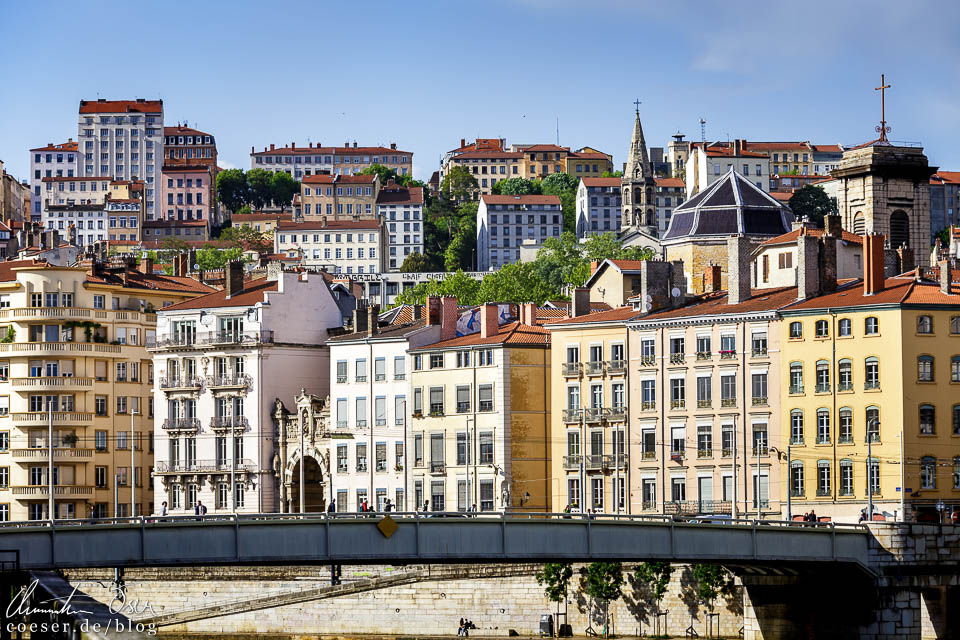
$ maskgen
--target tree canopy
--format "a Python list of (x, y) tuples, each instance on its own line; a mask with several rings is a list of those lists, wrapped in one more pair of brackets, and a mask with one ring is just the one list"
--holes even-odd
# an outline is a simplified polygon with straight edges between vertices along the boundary
[(220, 269), (225, 267), (229, 262), (239, 260), (248, 261), (241, 247), (235, 247), (223, 249), (211, 247), (201, 247), (196, 254), (197, 263), (201, 270)]
[(287, 172), (278, 171), (273, 173), (271, 184), (271, 199), (276, 206), (280, 207), (282, 213), (292, 203), (294, 195), (300, 191), (300, 183), (294, 180)]
[(477, 180), (467, 168), (462, 166), (454, 166), (448, 170), (440, 184), (440, 191), (445, 197), (457, 202), (467, 200), (472, 198), (478, 187)]
[(601, 175), (601, 177), (613, 177), (620, 178), (623, 176), (623, 172), (620, 169), (615, 171), (604, 171)]
[(223, 228), (220, 233), (219, 240), (230, 243), (234, 247), (252, 250), (262, 254), (271, 253), (273, 248), (273, 237), (271, 233), (267, 232), (259, 232), (247, 225)]
[(569, 563), (545, 563), (541, 571), (537, 572), (535, 576), (538, 584), (544, 587), (546, 597), (551, 601), (559, 603), (564, 601), (568, 591), (569, 583), (573, 574), (572, 565)]
[(491, 187), (492, 193), (500, 195), (537, 195), (542, 194), (541, 185), (539, 181), (522, 178), (509, 178), (498, 182)]
[(657, 614), (660, 612), (660, 604), (669, 587), (670, 580), (673, 569), (671, 562), (655, 561), (641, 563), (635, 567), (635, 577), (648, 588), (655, 602)]
[(221, 203), (231, 212), (238, 213), (246, 207), (261, 210), (272, 203), (284, 210), (291, 204), (294, 195), (300, 191), (300, 184), (283, 171), (273, 172), (258, 168), (245, 172), (240, 169), (230, 169), (220, 172), (217, 177), (217, 196)]
[(217, 173), (216, 186), (217, 196), (220, 202), (231, 212), (235, 212), (249, 202), (248, 184), (243, 169), (228, 169)]
[(699, 600), (712, 608), (714, 600), (720, 595), (728, 596), (732, 593), (734, 586), (734, 580), (733, 575), (720, 565), (712, 564), (692, 564), (691, 573), (695, 584), (694, 593)]
[(398, 184), (405, 187), (416, 186), (425, 186), (423, 183), (414, 179), (409, 175), (400, 175), (394, 170), (386, 166), (375, 163), (360, 171), (361, 175), (369, 175), (378, 174), (381, 187), (387, 184), (388, 180), (392, 179)]
[(802, 187), (793, 194), (788, 203), (794, 214), (798, 220), (804, 219), (815, 226), (823, 228), (825, 216), (837, 212), (837, 208), (833, 201), (820, 186), (808, 184)]
[(649, 260), (654, 258), (655, 254), (652, 249), (637, 247), (623, 247), (613, 233), (598, 234), (591, 236), (581, 243), (577, 239), (574, 233), (567, 231), (558, 238), (547, 238), (533, 263), (535, 276), (544, 281), (554, 290), (560, 291), (565, 288), (582, 286), (591, 275), (591, 261), (601, 262), (606, 259), (629, 260)]
[(400, 271), (406, 273), (418, 273), (431, 271), (429, 260), (422, 253), (414, 252), (407, 255), (400, 266)]

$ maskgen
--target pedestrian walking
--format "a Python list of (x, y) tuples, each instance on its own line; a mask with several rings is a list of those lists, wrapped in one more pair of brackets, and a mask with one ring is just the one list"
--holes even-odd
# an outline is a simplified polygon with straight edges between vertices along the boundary
[(384, 506), (384, 511), (388, 513), (392, 511), (393, 507), (393, 506), (390, 499), (386, 499)]
[(423, 505), (422, 511), (424, 512), (428, 512), (429, 510), (429, 502), (427, 501), (425, 501)]
[(328, 506), (327, 511), (328, 513), (332, 513), (336, 512), (336, 502), (335, 500), (331, 500), (330, 504)]
[(162, 504), (161, 511), (161, 516), (165, 516), (168, 515), (168, 504), (165, 500)]

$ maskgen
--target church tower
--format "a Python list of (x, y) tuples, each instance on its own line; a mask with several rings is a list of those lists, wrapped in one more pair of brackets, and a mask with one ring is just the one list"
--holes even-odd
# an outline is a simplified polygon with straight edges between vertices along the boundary
[(621, 220), (621, 231), (625, 233), (641, 231), (653, 237), (657, 237), (657, 227), (655, 199), (655, 181), (644, 137), (639, 114), (639, 103), (637, 103), (635, 122), (626, 164), (621, 183), (623, 210)]

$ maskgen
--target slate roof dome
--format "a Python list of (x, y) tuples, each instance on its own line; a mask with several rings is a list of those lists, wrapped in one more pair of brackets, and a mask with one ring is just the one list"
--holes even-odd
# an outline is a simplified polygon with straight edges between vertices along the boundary
[(663, 237), (664, 241), (693, 238), (722, 237), (738, 234), (773, 237), (789, 232), (794, 218), (793, 213), (787, 205), (777, 200), (759, 188), (748, 179), (731, 168), (725, 176), (676, 208), (673, 213), (668, 228)]

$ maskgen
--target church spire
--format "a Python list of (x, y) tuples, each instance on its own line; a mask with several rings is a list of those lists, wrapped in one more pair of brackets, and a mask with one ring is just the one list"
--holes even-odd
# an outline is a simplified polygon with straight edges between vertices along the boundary
[(634, 127), (624, 174), (624, 178), (629, 179), (644, 179), (645, 177), (652, 176), (652, 171), (646, 146), (639, 114), (639, 101), (635, 102), (636, 107)]
[(623, 175), (621, 179), (622, 206), (621, 231), (641, 231), (653, 237), (657, 237), (657, 221), (655, 205), (655, 182), (639, 115), (639, 100), (634, 103), (636, 107), (634, 127)]

